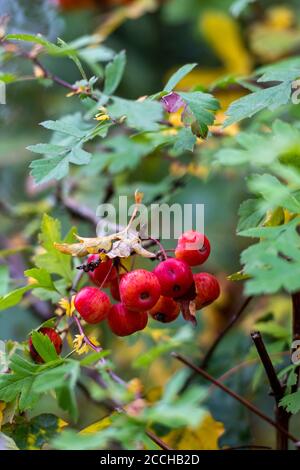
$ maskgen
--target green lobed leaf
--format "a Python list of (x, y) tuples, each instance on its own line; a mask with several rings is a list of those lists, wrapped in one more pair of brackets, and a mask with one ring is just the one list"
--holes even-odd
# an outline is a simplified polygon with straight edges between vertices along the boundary
[[(61, 224), (59, 220), (53, 218), (46, 214), (44, 214), (41, 225), (41, 232), (39, 238), (42, 245), (46, 252), (36, 255), (35, 260), (36, 265), (40, 268), (47, 270), (49, 273), (58, 274), (68, 282), (72, 281), (73, 273), (72, 262), (70, 257), (60, 252), (55, 248), (54, 243), (61, 241)], [(63, 241), (68, 242), (74, 241), (74, 228), (72, 228)]]
[(179, 82), (197, 66), (197, 63), (193, 63), (189, 64), (186, 64), (178, 69), (169, 79), (166, 85), (165, 86), (163, 91), (167, 92), (171, 92)]
[(189, 108), (192, 112), (195, 117), (197, 123), (199, 127), (200, 132), (200, 136), (206, 136), (209, 125), (213, 124), (215, 117), (215, 113), (220, 107), (218, 100), (212, 95), (208, 93), (204, 93), (199, 91), (193, 92), (179, 92), (179, 94), (187, 104)]
[(37, 331), (33, 331), (31, 335), (31, 337), (33, 345), (37, 352), (42, 358), (46, 363), (52, 361), (58, 360), (60, 358), (59, 357), (53, 344), (48, 336), (43, 334), (43, 333)]
[(249, 118), (253, 116), (260, 111), (266, 108), (272, 111), (279, 107), (279, 106), (287, 104), (290, 100), (291, 94), (291, 82), (284, 82), (279, 84), (247, 95), (233, 102), (229, 107), (226, 113), (228, 117), (224, 124), (225, 127), (242, 120), (242, 119)]
[(125, 51), (122, 51), (114, 57), (113, 61), (108, 64), (105, 69), (105, 80), (103, 92), (104, 94), (109, 96), (113, 94), (117, 88), (121, 81), (125, 69), (126, 63), (126, 55)]
[(85, 132), (74, 126), (69, 123), (62, 121), (64, 120), (51, 121), (53, 120), (49, 120), (40, 123), (41, 126), (47, 129), (55, 131), (75, 137), (80, 138), (84, 137), (85, 133)]
[(113, 103), (109, 107), (109, 113), (114, 119), (118, 119), (126, 115), (126, 125), (129, 127), (150, 131), (154, 131), (159, 128), (158, 123), (163, 117), (163, 109), (161, 104), (155, 101), (146, 100), (142, 101), (136, 101), (126, 100), (122, 98), (112, 97)]

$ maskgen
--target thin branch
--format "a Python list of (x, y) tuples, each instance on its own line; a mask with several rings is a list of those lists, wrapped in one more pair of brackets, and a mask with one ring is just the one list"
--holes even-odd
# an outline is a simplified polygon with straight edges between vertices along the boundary
[(172, 448), (168, 446), (168, 445), (152, 432), (150, 431), (145, 431), (145, 434), (155, 443), (162, 449), (165, 450), (173, 450)]
[[(145, 433), (148, 437), (162, 449), (165, 450), (174, 450), (170, 447), (162, 440), (151, 431), (146, 430)], [(107, 389), (107, 385), (97, 371), (89, 369), (87, 371), (89, 377), (93, 380), (102, 388)], [(122, 403), (118, 402), (114, 399), (110, 399), (110, 403), (108, 403), (108, 407), (111, 411), (115, 411), (122, 412), (126, 413)], [(127, 384), (121, 378), (117, 376), (118, 378), (118, 383), (121, 383), (121, 385), (126, 386)], [(88, 396), (89, 392), (86, 387), (80, 389)]]
[(216, 349), (220, 343), (226, 335), (237, 322), (240, 318), (244, 311), (246, 309), (253, 297), (249, 295), (245, 300), (239, 309), (226, 326), (220, 333), (214, 342), (205, 355), (201, 363), (201, 368), (205, 369), (208, 365), (211, 358)]
[(284, 388), (280, 382), (278, 378), (272, 362), (266, 348), (260, 332), (252, 332), (251, 337), (254, 343), (267, 376), (277, 405), (283, 396), (284, 392)]
[[(287, 432), (289, 428), (289, 423), (290, 415), (284, 408), (280, 407), (280, 401), (284, 394), (285, 388), (281, 383), (278, 378), (275, 370), (262, 338), (260, 332), (252, 332), (251, 335), (253, 341), (255, 345), (261, 361), (267, 375), (272, 392), (275, 399), (275, 415), (276, 423), (282, 428), (286, 429)], [(279, 450), (288, 450), (288, 440), (286, 435), (277, 429), (276, 444), (276, 448)]]
[(198, 367), (192, 363), (187, 359), (181, 355), (176, 353), (172, 353), (172, 356), (193, 370), (198, 374), (215, 385), (226, 393), (234, 399), (241, 403), (248, 409), (270, 425), (284, 434), (292, 441), (296, 444), (298, 443), (298, 439), (286, 430), (279, 425), (274, 420), (270, 418), (254, 405), (246, 399), (230, 389), (226, 386), (214, 378), (204, 370)]
[[(206, 369), (215, 351), (223, 339), (240, 318), (244, 311), (246, 309), (253, 297), (249, 295), (245, 300), (239, 309), (222, 331), (219, 334), (211, 346), (206, 353), (201, 362), (199, 366), (203, 369)], [(182, 388), (182, 391), (186, 390), (186, 389), (191, 383), (198, 374), (194, 371), (187, 379), (185, 383)]]

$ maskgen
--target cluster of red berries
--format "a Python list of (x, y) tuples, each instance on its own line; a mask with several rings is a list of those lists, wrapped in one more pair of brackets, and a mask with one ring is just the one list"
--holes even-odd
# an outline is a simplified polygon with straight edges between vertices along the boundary
[[(76, 310), (87, 323), (96, 324), (106, 319), (112, 332), (119, 336), (126, 336), (145, 328), (147, 324), (149, 315), (156, 320), (166, 323), (174, 321), (179, 315), (183, 302), (193, 301), (196, 310), (203, 308), (217, 299), (220, 293), (219, 281), (212, 275), (204, 272), (193, 274), (191, 267), (205, 263), (210, 253), (210, 244), (208, 239), (203, 235), (195, 231), (187, 231), (179, 238), (175, 253), (175, 258), (168, 258), (158, 264), (152, 272), (142, 269), (137, 269), (120, 275), (110, 259), (97, 264), (99, 259), (98, 255), (91, 255), (88, 259), (88, 266), (97, 265), (94, 269), (88, 272), (90, 279), (97, 287), (88, 286), (81, 289), (77, 294), (74, 302)], [(118, 303), (112, 306), (109, 295), (101, 288), (109, 288), (111, 295)]]
[[(127, 336), (145, 328), (147, 324), (149, 316), (158, 321), (165, 323), (173, 322), (182, 310), (184, 316), (184, 306), (192, 302), (196, 311), (210, 304), (217, 299), (220, 293), (219, 281), (211, 274), (204, 272), (193, 274), (191, 268), (204, 263), (210, 255), (210, 244), (208, 239), (203, 235), (195, 231), (187, 231), (179, 238), (175, 253), (175, 258), (168, 258), (158, 264), (152, 272), (142, 269), (136, 269), (121, 275), (111, 259), (100, 262), (98, 255), (92, 255), (88, 258), (87, 265), (82, 266), (88, 273), (90, 279), (97, 287), (87, 286), (82, 288), (75, 297), (74, 304), (77, 311), (88, 324), (96, 324), (106, 319), (112, 332), (119, 336)], [(62, 341), (60, 335), (52, 328), (43, 327), (38, 331), (48, 336), (59, 355), (62, 348)], [(30, 337), (29, 342), (30, 355), (37, 362), (42, 364), (43, 360), (36, 351)], [(110, 298), (103, 288), (109, 288), (111, 295), (118, 303), (112, 305)]]

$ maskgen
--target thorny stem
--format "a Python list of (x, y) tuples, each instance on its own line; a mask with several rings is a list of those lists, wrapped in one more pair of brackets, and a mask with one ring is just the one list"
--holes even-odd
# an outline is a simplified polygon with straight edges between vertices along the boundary
[(192, 363), (187, 359), (181, 355), (176, 353), (172, 353), (172, 356), (193, 370), (198, 374), (215, 385), (226, 393), (233, 398), (242, 404), (252, 412), (276, 429), (287, 436), (287, 437), (297, 445), (299, 441), (296, 437), (292, 435), (289, 431), (282, 427), (277, 422), (270, 418), (254, 405), (246, 399), (230, 389), (222, 383), (213, 377), (204, 370), (198, 367)]
[[(206, 353), (201, 362), (199, 366), (203, 369), (206, 369), (215, 351), (220, 343), (226, 335), (237, 322), (249, 304), (253, 297), (249, 295), (245, 300), (239, 309), (222, 331), (219, 334), (211, 346)], [(186, 389), (198, 374), (194, 371), (187, 379), (183, 386), (182, 391), (186, 390)]]

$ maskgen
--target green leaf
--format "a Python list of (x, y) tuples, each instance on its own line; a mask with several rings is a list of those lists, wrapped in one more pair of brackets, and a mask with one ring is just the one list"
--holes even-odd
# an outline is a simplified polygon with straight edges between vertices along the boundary
[(34, 287), (31, 285), (26, 285), (28, 286), (21, 287), (1, 297), (0, 298), (0, 310), (5, 310), (14, 306), (18, 304), (22, 299), (24, 294), (28, 291), (32, 289)]
[(37, 160), (32, 161), (30, 165), (31, 171), (30, 173), (34, 179), (36, 183), (40, 184), (44, 183), (53, 179), (59, 180), (63, 178), (68, 174), (69, 170), (69, 161), (68, 157), (62, 157), (58, 156), (53, 158), (45, 158)]
[(299, 412), (300, 410), (300, 390), (297, 390), (299, 391), (284, 396), (280, 402), (280, 406), (286, 409), (286, 411), (291, 412), (289, 413), (295, 414)]
[(300, 213), (300, 203), (292, 193), (291, 195), (291, 189), (285, 185), (280, 182), (277, 178), (269, 174), (257, 175), (253, 174), (248, 180), (248, 187), (252, 193), (260, 194), (266, 202), (261, 204), (261, 207), (266, 210), (273, 209), (279, 206), (284, 208), (292, 212), (296, 213)]
[(228, 280), (233, 281), (243, 281), (250, 278), (250, 276), (246, 274), (242, 271), (238, 271), (238, 272), (232, 274), (228, 276), (227, 277)]
[(46, 363), (52, 361), (58, 360), (60, 358), (59, 357), (53, 344), (48, 336), (41, 333), (37, 331), (33, 331), (31, 337), (33, 344), (33, 345), (37, 352), (42, 358)]
[(38, 284), (38, 286), (47, 289), (52, 290), (56, 290), (52, 279), (49, 273), (46, 269), (38, 268), (33, 268), (25, 271), (24, 272), (24, 273), (26, 277), (30, 277), (36, 280)]
[(58, 145), (53, 144), (49, 144), (39, 143), (41, 144), (32, 145), (27, 147), (28, 150), (35, 153), (55, 156), (58, 155), (63, 155), (67, 151), (66, 147)]
[(42, 450), (43, 446), (48, 445), (50, 440), (56, 436), (61, 432), (60, 418), (52, 414), (44, 413), (30, 419), (26, 416), (16, 416), (13, 423), (4, 425), (3, 430), (4, 428), (6, 434), (10, 436), (10, 438), (14, 439), (19, 449), (24, 450)]
[[(80, 138), (84, 137), (85, 134), (86, 133), (74, 126), (62, 120), (53, 121), (49, 120), (50, 121), (45, 121), (40, 123), (41, 126), (47, 129), (55, 131), (75, 137), (80, 139)], [(42, 152), (45, 153), (47, 152)]]
[(141, 159), (150, 153), (154, 147), (151, 142), (134, 137), (130, 138), (123, 135), (119, 135), (105, 141), (105, 146), (109, 151), (94, 156), (93, 160), (90, 166), (87, 170), (87, 174), (92, 174), (96, 171), (107, 169), (113, 174), (115, 174), (128, 169), (134, 169), (140, 163)]
[(261, 238), (259, 242), (251, 246), (242, 252), (241, 260), (244, 265), (244, 272), (252, 277), (246, 283), (246, 293), (249, 295), (269, 294), (277, 292), (281, 289), (291, 292), (297, 291), (300, 287), (300, 237), (297, 231), (297, 227), (299, 224), (299, 219), (295, 219), (287, 224), (276, 227), (262, 227), (252, 228), (239, 233), (239, 235), (248, 237)]
[(158, 102), (146, 100), (142, 101), (134, 101), (126, 100), (121, 98), (113, 97), (113, 103), (109, 107), (109, 113), (114, 119), (118, 119), (126, 115), (126, 125), (129, 127), (150, 131), (156, 131), (159, 127), (157, 122), (161, 120), (163, 116), (163, 112), (162, 105)]
[(151, 348), (148, 348), (147, 352), (143, 353), (136, 358), (133, 363), (133, 367), (137, 368), (144, 367), (148, 367), (155, 360), (159, 357), (175, 348), (177, 348), (183, 344), (191, 339), (192, 332), (190, 326), (185, 326), (177, 333), (167, 341), (156, 345)]
[(78, 412), (76, 400), (75, 389), (76, 383), (78, 379), (80, 370), (80, 365), (78, 361), (69, 360), (64, 364), (54, 368), (45, 372), (37, 377), (34, 386), (34, 391), (37, 393), (44, 393), (53, 389), (57, 391), (58, 400), (59, 406), (63, 409), (68, 411), (75, 421), (78, 417)]
[(80, 147), (74, 147), (68, 155), (69, 161), (70, 162), (74, 164), (81, 165), (85, 165), (89, 163), (92, 157), (92, 154), (84, 150)]
[[(72, 281), (73, 274), (71, 257), (60, 252), (55, 248), (54, 243), (61, 241), (61, 225), (59, 220), (53, 218), (46, 214), (44, 214), (41, 226), (41, 232), (39, 238), (42, 245), (46, 252), (37, 255), (35, 258), (36, 265), (40, 268), (47, 270), (49, 273), (58, 274), (68, 282)], [(63, 241), (66, 242), (70, 242), (74, 240), (74, 229), (72, 229)]]
[(194, 135), (189, 127), (185, 127), (181, 129), (180, 130), (177, 135), (175, 141), (173, 148), (173, 150), (176, 154), (180, 154), (184, 152), (188, 151), (192, 152), (194, 150), (194, 146), (197, 140), (195, 135)]
[(125, 51), (122, 51), (114, 57), (113, 61), (108, 64), (105, 69), (105, 80), (103, 92), (104, 94), (109, 96), (113, 94), (117, 88), (122, 78), (125, 69), (126, 61), (126, 55)]
[(9, 34), (4, 38), (7, 40), (14, 40), (35, 43), (33, 44), (38, 44), (44, 47), (48, 54), (53, 55), (67, 55), (71, 53), (72, 49), (68, 47), (60, 47), (50, 42), (46, 39), (40, 35), (24, 34)]
[(18, 77), (13, 74), (9, 73), (0, 73), (0, 81), (7, 84), (15, 82), (18, 78)]
[(8, 266), (4, 265), (0, 265), (0, 297), (8, 293), (9, 279), (9, 271)]
[(85, 356), (81, 361), (80, 359), (80, 364), (82, 367), (86, 367), (93, 364), (103, 358), (108, 356), (110, 353), (110, 351), (108, 350), (103, 350), (99, 352), (94, 352)]
[(218, 100), (208, 93), (205, 93), (198, 91), (194, 92), (179, 92), (179, 94), (187, 104), (189, 108), (192, 112), (196, 120), (200, 130), (200, 135), (205, 137), (207, 133), (208, 127), (209, 125), (213, 124), (215, 117), (215, 113), (220, 107)]
[(33, 406), (38, 401), (38, 395), (32, 392), (32, 388), (35, 378), (34, 374), (38, 369), (38, 367), (15, 354), (11, 359), (10, 364), (10, 368), (15, 373), (7, 374), (0, 374), (0, 399), (6, 402), (10, 402), (20, 396), (19, 405), (20, 410), (23, 411)]
[(188, 74), (196, 67), (197, 63), (190, 63), (192, 64), (187, 64), (179, 68), (170, 78), (165, 86), (163, 91), (168, 92), (168, 93), (172, 91), (177, 84)]
[(290, 333), (288, 329), (278, 324), (277, 322), (273, 321), (269, 321), (263, 322), (261, 321), (257, 323), (256, 322), (255, 327), (259, 332), (267, 334), (275, 338), (285, 340), (288, 344), (290, 341), (291, 337)]
[(258, 208), (257, 199), (248, 199), (241, 204), (238, 211), (239, 219), (237, 229), (238, 233), (240, 231), (246, 230), (250, 228), (258, 226), (262, 222), (265, 217), (265, 215), (259, 207)]
[(252, 93), (237, 100), (230, 105), (226, 113), (228, 116), (224, 124), (225, 127), (237, 122), (243, 119), (251, 117), (260, 111), (266, 108), (272, 111), (279, 107), (279, 106), (287, 104), (290, 100), (291, 92), (291, 83), (284, 82), (277, 85)]
[[(52, 361), (42, 365), (38, 365), (30, 362), (15, 353), (11, 359), (9, 365), (12, 373), (0, 374), (0, 399), (6, 402), (10, 402), (19, 397), (19, 405), (20, 411), (24, 411), (34, 406), (37, 402), (41, 394), (51, 390), (55, 390), (58, 396), (59, 404), (63, 409), (68, 411), (74, 420), (76, 419), (78, 414), (75, 396), (75, 386), (79, 374), (80, 366), (78, 361), (74, 361), (69, 359), (62, 363), (62, 359)], [(40, 348), (47, 355), (51, 354), (47, 348), (39, 343)]]

